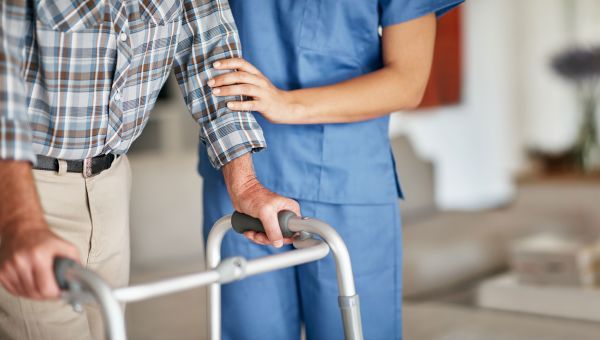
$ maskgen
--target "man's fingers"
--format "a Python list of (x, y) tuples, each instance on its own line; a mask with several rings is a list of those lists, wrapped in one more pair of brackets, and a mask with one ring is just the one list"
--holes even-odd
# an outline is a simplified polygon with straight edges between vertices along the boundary
[[(272, 245), (272, 244), (264, 233), (254, 233), (250, 234), (244, 233), (244, 236), (255, 243), (262, 245)], [(283, 244), (292, 244), (294, 240), (291, 238), (284, 238), (283, 240)]]
[(283, 246), (283, 238), (279, 224), (277, 215), (278, 211), (271, 206), (267, 205), (262, 208), (259, 215), (259, 218), (263, 224), (268, 239), (275, 247), (279, 248)]
[(38, 289), (43, 298), (58, 298), (60, 291), (58, 287), (52, 266), (51, 262), (40, 264), (34, 267), (34, 274)]
[(16, 290), (15, 286), (5, 271), (3, 270), (2, 274), (0, 274), (0, 283), (5, 290), (7, 291), (12, 295), (18, 295), (17, 288)]
[(259, 243), (266, 245), (271, 244), (271, 243), (267, 237), (266, 234), (262, 233), (258, 233), (255, 237), (255, 241), (256, 241)]
[(13, 266), (9, 265), (7, 265), (3, 270), (3, 272), (5, 276), (6, 281), (8, 281), (13, 290), (13, 295), (24, 296), (25, 294), (24, 290), (23, 289), (23, 285), (17, 271)]
[(21, 289), (22, 295), (33, 299), (37, 299), (41, 298), (35, 282), (32, 265), (34, 265), (30, 260), (22, 257), (15, 257), (16, 267), (17, 265), (16, 271), (19, 278)]
[(36, 276), (36, 281), (40, 290), (45, 298), (58, 298), (60, 295), (60, 289), (57, 283), (53, 268), (53, 261), (58, 257), (62, 257), (70, 259), (78, 263), (81, 263), (79, 252), (77, 248), (71, 244), (63, 241), (62, 239), (53, 246), (49, 255), (45, 257), (47, 261), (36, 267), (36, 271), (34, 273)]
[(3, 276), (1, 276), (0, 279), (0, 283), (4, 289), (12, 295), (18, 295), (18, 293), (12, 282)]
[(62, 240), (58, 240), (60, 243), (54, 246), (52, 252), (53, 250), (53, 255), (49, 258), (64, 257), (70, 259), (80, 264), (81, 262), (80, 255), (78, 249), (73, 245)]
[(256, 233), (255, 231), (247, 231), (243, 233), (246, 238), (253, 240)]
[(251, 64), (245, 60), (241, 58), (229, 58), (231, 59), (226, 59), (218, 61), (213, 64), (214, 67), (221, 70), (228, 69), (235, 70), (235, 69), (247, 72), (255, 75), (259, 75), (262, 73), (258, 69)]
[(249, 231), (244, 233), (244, 236), (253, 242), (262, 245), (269, 245), (270, 243), (267, 239), (265, 235), (262, 233), (257, 233), (253, 231)]
[(293, 200), (290, 199), (291, 202), (290, 202), (288, 207), (285, 209), (290, 210), (293, 212), (299, 217), (301, 217), (301, 211), (299, 203), (297, 201)]
[(9, 235), (7, 238), (3, 238), (0, 250), (3, 256), (0, 272), (0, 281), (7, 291), (14, 295), (35, 299), (42, 299), (55, 298), (60, 294), (53, 271), (53, 261), (56, 256), (67, 257), (80, 262), (79, 254), (76, 247), (64, 241), (47, 229), (35, 229)]
[(258, 243), (256, 239), (256, 234), (258, 234), (254, 231), (247, 231), (242, 234), (246, 237), (246, 238), (253, 242)]

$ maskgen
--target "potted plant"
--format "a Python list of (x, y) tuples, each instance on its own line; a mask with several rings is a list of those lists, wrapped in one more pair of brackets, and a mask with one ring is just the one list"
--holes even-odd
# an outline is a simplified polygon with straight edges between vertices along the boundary
[(588, 174), (600, 170), (600, 148), (598, 137), (596, 118), (596, 111), (600, 97), (600, 47), (583, 48), (582, 47), (568, 49), (560, 53), (553, 58), (552, 63), (553, 69), (561, 76), (570, 81), (575, 85), (579, 101), (583, 115), (579, 135), (571, 153), (577, 165), (584, 173)]

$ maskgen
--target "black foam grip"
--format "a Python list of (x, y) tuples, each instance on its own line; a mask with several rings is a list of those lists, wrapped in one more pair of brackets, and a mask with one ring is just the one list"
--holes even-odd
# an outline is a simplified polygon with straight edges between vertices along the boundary
[(74, 261), (70, 259), (62, 257), (56, 257), (54, 260), (53, 267), (56, 280), (58, 285), (61, 290), (66, 290), (70, 287), (67, 279), (66, 274), (69, 269), (77, 266), (78, 264)]
[[(264, 227), (261, 221), (258, 219), (236, 211), (233, 214), (231, 220), (233, 229), (239, 233), (243, 233), (247, 231), (264, 232)], [(288, 225), (290, 217), (296, 217), (295, 212), (285, 210), (278, 213), (278, 218), (280, 227), (283, 237), (288, 238), (293, 236), (294, 232), (290, 231)]]

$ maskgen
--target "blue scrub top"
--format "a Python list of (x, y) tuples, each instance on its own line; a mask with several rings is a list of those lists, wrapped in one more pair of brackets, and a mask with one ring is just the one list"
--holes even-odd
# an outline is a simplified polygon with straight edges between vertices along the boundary
[[(378, 28), (408, 21), (433, 12), (439, 15), (460, 4), (461, 0), (229, 0), (241, 39), (244, 57), (259, 69), (280, 89), (289, 90), (335, 84), (382, 68), (381, 39)], [(269, 148), (254, 155), (254, 164), (258, 178), (266, 187), (280, 194), (299, 199), (338, 204), (380, 204), (394, 202), (402, 195), (396, 174), (388, 134), (389, 116), (362, 122), (342, 124), (292, 125), (272, 124), (256, 112), (256, 116), (264, 132)], [(222, 180), (222, 175), (210, 166), (205, 149), (201, 147), (199, 170), (207, 186)]]

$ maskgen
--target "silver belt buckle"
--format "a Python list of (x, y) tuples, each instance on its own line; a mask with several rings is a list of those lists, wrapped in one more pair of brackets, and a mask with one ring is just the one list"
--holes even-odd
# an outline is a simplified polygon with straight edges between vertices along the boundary
[(83, 177), (86, 178), (92, 177), (92, 158), (87, 158), (83, 160)]

